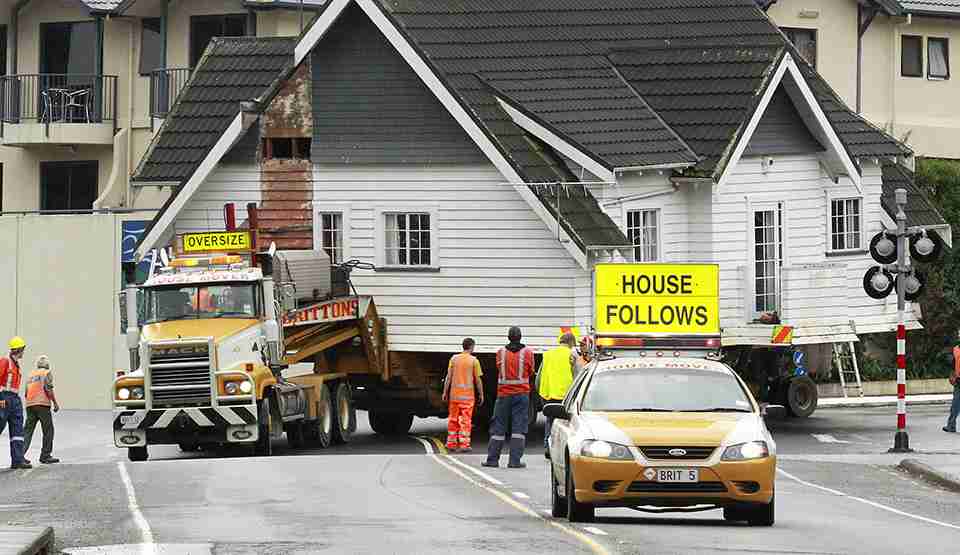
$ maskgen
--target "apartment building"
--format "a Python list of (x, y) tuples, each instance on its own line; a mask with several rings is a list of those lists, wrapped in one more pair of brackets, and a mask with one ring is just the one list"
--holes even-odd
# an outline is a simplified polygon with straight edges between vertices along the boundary
[(960, 0), (915, 1), (899, 0), (757, 0), (769, 16), (794, 43), (806, 59), (829, 83), (845, 102), (878, 126), (907, 142), (918, 156), (960, 159), (960, 112), (956, 107), (956, 99), (960, 97), (960, 82), (954, 77), (951, 66), (960, 58), (950, 55), (960, 41)]
[(139, 235), (172, 193), (171, 186), (130, 187), (130, 178), (211, 38), (219, 36), (297, 36), (312, 20), (319, 1), (239, 0), (1, 0), (0, 7), (0, 211), (0, 263), (5, 269), (0, 281), (5, 293), (0, 301), (0, 336), (23, 335), (29, 343), (28, 359), (45, 352), (57, 367), (64, 407), (87, 408), (109, 406), (108, 387), (116, 365), (115, 342), (120, 333), (116, 294), (120, 287), (120, 258), (130, 255)]

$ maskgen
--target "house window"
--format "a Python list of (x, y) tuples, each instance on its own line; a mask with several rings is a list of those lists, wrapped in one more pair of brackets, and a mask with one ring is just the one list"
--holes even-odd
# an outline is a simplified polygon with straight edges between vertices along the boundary
[(431, 215), (427, 213), (389, 213), (384, 215), (385, 219), (385, 263), (389, 266), (430, 266), (432, 261), (431, 240)]
[(816, 29), (811, 29), (791, 28), (785, 27), (781, 29), (787, 37), (796, 48), (804, 59), (813, 67), (816, 68), (817, 52), (817, 33)]
[(854, 199), (835, 199), (831, 201), (831, 250), (837, 251), (858, 249), (862, 249), (862, 224), (861, 201), (858, 197)]
[(911, 36), (905, 35), (901, 37), (901, 75), (907, 77), (923, 77), (923, 54), (922, 50), (923, 38), (920, 36)]
[(42, 162), (40, 166), (41, 176), (40, 184), (41, 188), (40, 211), (70, 211), (91, 210), (98, 194), (98, 161), (83, 161), (81, 162)]
[(161, 18), (146, 18), (142, 20), (142, 26), (139, 71), (140, 75), (149, 75), (153, 70), (162, 69), (165, 63), (161, 56), (163, 39), (161, 35)]
[(780, 202), (753, 209), (753, 221), (754, 239), (753, 243), (754, 281), (754, 311), (758, 314), (778, 311), (780, 294), (780, 278), (783, 261), (783, 208)]
[[(247, 14), (224, 14), (220, 15), (191, 16), (190, 49), (190, 67), (195, 68), (212, 38), (216, 37), (235, 37), (255, 34), (255, 29), (247, 29), (248, 19)], [(250, 19), (251, 24), (256, 20)]]
[(49, 74), (71, 74), (88, 76), (95, 74), (97, 57), (102, 57), (102, 52), (96, 52), (99, 41), (97, 24), (92, 21), (71, 23), (47, 23), (40, 26), (40, 43), (41, 47), (40, 68), (40, 73)]
[(7, 75), (7, 25), (0, 25), (0, 75)]
[(636, 262), (647, 262), (659, 260), (658, 221), (658, 210), (636, 210), (627, 212), (627, 235), (630, 239), (634, 247)]
[(942, 80), (949, 79), (950, 75), (949, 64), (949, 41), (945, 38), (928, 38), (927, 43), (928, 62), (927, 65), (927, 75), (929, 79)]
[(287, 159), (310, 160), (312, 138), (265, 138), (263, 141), (263, 159)]
[(343, 217), (342, 213), (337, 212), (319, 213), (321, 229), (320, 232), (321, 247), (326, 251), (330, 258), (332, 264), (339, 264), (343, 262)]

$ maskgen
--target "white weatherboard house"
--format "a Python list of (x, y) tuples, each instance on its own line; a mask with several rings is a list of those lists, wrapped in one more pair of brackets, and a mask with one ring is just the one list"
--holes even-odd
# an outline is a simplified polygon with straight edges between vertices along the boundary
[[(175, 232), (223, 229), (223, 203), (260, 204), (263, 241), (275, 241), (283, 248), (326, 248), (337, 261), (355, 258), (376, 264), (377, 271), (352, 274), (358, 291), (373, 295), (388, 324), (390, 350), (424, 353), (457, 351), (462, 336), (475, 336), (484, 354), (504, 343), (508, 326), (522, 326), (527, 344), (545, 348), (555, 344), (559, 326), (590, 323), (592, 265), (613, 258), (674, 262), (715, 262), (720, 265), (724, 345), (769, 344), (773, 327), (754, 323), (762, 312), (777, 312), (782, 322), (796, 326), (794, 344), (856, 341), (858, 334), (892, 331), (897, 315), (895, 300), (874, 301), (861, 290), (862, 274), (873, 264), (866, 249), (873, 234), (893, 225), (889, 199), (896, 184), (910, 185), (910, 172), (898, 165), (913, 153), (848, 109), (751, 0), (679, 7), (651, 0), (611, 4), (602, 0), (579, 2), (577, 17), (570, 17), (561, 1), (471, 3), (440, 1), (331, 0), (302, 39), (217, 39), (209, 48), (133, 177), (137, 186), (175, 186), (176, 192), (140, 243), (139, 254), (169, 244)], [(944, 224), (921, 196), (914, 195), (907, 212), (926, 226)], [(920, 325), (911, 309), (910, 326)]]

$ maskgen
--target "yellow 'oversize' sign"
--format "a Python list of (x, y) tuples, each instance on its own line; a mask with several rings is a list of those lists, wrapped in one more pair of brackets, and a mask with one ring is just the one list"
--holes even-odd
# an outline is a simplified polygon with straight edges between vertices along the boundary
[(235, 232), (222, 232), (190, 233), (181, 235), (182, 245), (182, 252), (188, 254), (230, 251), (252, 251), (252, 243), (249, 231), (237, 231)]
[(600, 264), (595, 268), (595, 329), (600, 334), (663, 334), (686, 335), (706, 334), (715, 335), (720, 333), (719, 314), (719, 266), (711, 264)]

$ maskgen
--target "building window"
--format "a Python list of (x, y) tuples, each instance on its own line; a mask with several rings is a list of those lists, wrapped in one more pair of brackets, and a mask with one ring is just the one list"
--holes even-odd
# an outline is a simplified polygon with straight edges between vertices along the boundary
[(263, 141), (263, 148), (262, 150), (264, 159), (285, 159), (310, 160), (312, 138), (265, 138)]
[(634, 247), (636, 262), (646, 262), (657, 261), (659, 257), (658, 224), (658, 210), (636, 210), (627, 212), (627, 235), (630, 239)]
[(385, 263), (389, 266), (430, 266), (432, 262), (431, 241), (431, 215), (427, 213), (386, 213), (385, 218)]
[(920, 36), (911, 36), (905, 35), (901, 37), (901, 75), (907, 77), (923, 77), (923, 54), (922, 50), (923, 38)]
[(927, 75), (929, 79), (942, 80), (949, 79), (950, 75), (949, 64), (949, 41), (945, 38), (928, 38), (927, 41), (928, 63), (927, 62), (928, 70)]
[(92, 21), (71, 23), (49, 23), (41, 24), (40, 45), (41, 43), (40, 72), (48, 74), (68, 74), (91, 75), (96, 72), (96, 60), (98, 56), (102, 56), (102, 52), (97, 52), (98, 38), (98, 32), (96, 23)]
[(780, 279), (783, 262), (783, 207), (781, 203), (775, 203), (763, 207), (759, 207), (753, 210), (753, 220), (754, 240), (753, 244), (754, 280), (754, 313), (759, 314), (778, 311), (780, 294)]
[(817, 54), (817, 29), (811, 29), (791, 28), (785, 27), (781, 29), (787, 37), (793, 44), (802, 56), (812, 67), (816, 68)]
[[(247, 14), (225, 14), (219, 15), (191, 16), (190, 49), (190, 68), (196, 68), (198, 63), (211, 39), (215, 37), (235, 37), (255, 34), (255, 29), (247, 29), (248, 19)], [(250, 19), (251, 24), (256, 20)]]
[(862, 249), (862, 224), (861, 201), (858, 197), (854, 199), (835, 199), (831, 201), (831, 250), (837, 251)]
[(161, 35), (161, 18), (146, 18), (142, 20), (142, 26), (139, 71), (140, 75), (149, 75), (153, 70), (162, 69), (165, 63), (161, 56), (163, 39)]
[(83, 161), (81, 162), (41, 162), (40, 169), (41, 175), (40, 184), (41, 190), (40, 211), (74, 211), (91, 210), (98, 194), (98, 161)]
[(7, 75), (7, 25), (0, 25), (0, 75)]
[(332, 264), (339, 264), (343, 262), (343, 214), (330, 212), (326, 213), (321, 212), (319, 215), (321, 229), (320, 241), (321, 239), (321, 246), (327, 253), (330, 258)]

